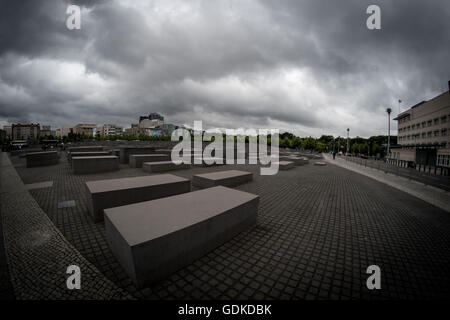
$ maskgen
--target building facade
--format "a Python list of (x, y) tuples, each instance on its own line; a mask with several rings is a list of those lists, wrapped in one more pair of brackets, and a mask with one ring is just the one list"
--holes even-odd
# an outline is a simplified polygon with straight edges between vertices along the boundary
[(62, 138), (68, 136), (71, 131), (72, 130), (68, 127), (61, 127), (56, 129), (55, 136), (58, 138)]
[(6, 135), (6, 140), (11, 140), (12, 138), (12, 126), (4, 126), (3, 129), (5, 131)]
[(424, 101), (399, 114), (394, 120), (398, 120), (398, 141), (399, 147), (391, 149), (391, 158), (399, 160), (408, 161), (423, 165), (450, 167), (450, 90), (428, 101)]
[(13, 124), (12, 127), (12, 140), (38, 140), (40, 136), (40, 125), (38, 124)]
[(41, 137), (50, 136), (52, 135), (51, 126), (45, 125), (44, 125), (41, 127), (40, 134)]
[(73, 129), (73, 133), (76, 134), (84, 134), (90, 136), (94, 136), (97, 130), (97, 125), (95, 124), (77, 124)]
[(123, 131), (123, 128), (113, 124), (106, 124), (102, 126), (99, 126), (97, 129), (97, 134), (100, 134), (101, 136), (116, 135), (122, 135)]

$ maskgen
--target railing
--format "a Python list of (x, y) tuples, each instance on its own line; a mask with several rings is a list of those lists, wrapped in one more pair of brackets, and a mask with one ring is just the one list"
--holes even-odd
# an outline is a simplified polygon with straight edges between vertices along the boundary
[(382, 160), (364, 159), (356, 157), (342, 156), (346, 161), (352, 162), (365, 167), (376, 169), (383, 172), (400, 176), (426, 184), (450, 191), (450, 168), (446, 167), (417, 165), (414, 169), (413, 167), (408, 167), (408, 162), (394, 159), (388, 159), (386, 162)]

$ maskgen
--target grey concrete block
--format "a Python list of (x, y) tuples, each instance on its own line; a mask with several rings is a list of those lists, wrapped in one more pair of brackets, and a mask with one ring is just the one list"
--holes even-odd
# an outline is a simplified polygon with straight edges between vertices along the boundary
[(279, 166), (279, 170), (287, 170), (291, 169), (295, 167), (295, 163), (292, 161), (280, 161), (278, 162)]
[(296, 166), (300, 166), (305, 165), (309, 163), (309, 159), (305, 157), (293, 156), (288, 156), (286, 157), (280, 157), (280, 161), (281, 160), (287, 161), (294, 162)]
[(187, 169), (191, 168), (191, 164), (186, 164), (181, 161), (176, 162), (172, 161), (163, 161), (159, 162), (147, 162), (143, 163), (143, 171), (146, 172), (152, 173), (169, 171), (176, 170), (180, 170)]
[(185, 193), (190, 191), (190, 180), (169, 174), (160, 174), (162, 175), (143, 176), (128, 178), (92, 181), (86, 182), (86, 186), (88, 194), (89, 204), (89, 209), (94, 221), (98, 222), (103, 220), (103, 209), (131, 204), (165, 197)]
[(71, 163), (72, 156), (73, 157), (83, 157), (102, 156), (106, 156), (111, 155), (111, 152), (109, 151), (89, 151), (85, 152), (68, 152), (67, 154), (67, 158), (70, 163)]
[(27, 153), (26, 156), (26, 168), (42, 166), (56, 165), (58, 162), (58, 155), (57, 151), (53, 151), (49, 152), (45, 152)]
[(130, 167), (135, 168), (142, 168), (143, 163), (146, 162), (152, 162), (169, 161), (171, 157), (169, 156), (171, 155), (163, 154), (140, 154), (138, 155), (130, 155), (129, 158), (129, 163)]
[(200, 188), (208, 188), (220, 185), (223, 186), (232, 187), (240, 185), (247, 182), (252, 181), (254, 175), (250, 172), (241, 171), (237, 170), (228, 170), (226, 171), (222, 171), (203, 174), (194, 175), (192, 181), (194, 186)]
[(114, 156), (94, 156), (92, 157), (72, 157), (72, 169), (74, 174), (86, 174), (106, 172), (114, 171), (119, 170), (119, 161), (118, 157)]
[(81, 146), (77, 147), (69, 147), (65, 150), (68, 152), (95, 152), (102, 151), (104, 150), (104, 146)]
[(105, 226), (107, 239), (111, 250), (127, 273), (138, 287), (142, 287), (156, 281), (163, 279), (179, 269), (189, 264), (229, 240), (256, 223), (259, 199), (256, 195), (220, 186), (161, 199), (120, 207), (105, 210)]
[(123, 164), (128, 164), (129, 162), (129, 157), (130, 155), (143, 154), (154, 154), (155, 148), (153, 147), (131, 147), (125, 146), (127, 147), (120, 147), (120, 163)]

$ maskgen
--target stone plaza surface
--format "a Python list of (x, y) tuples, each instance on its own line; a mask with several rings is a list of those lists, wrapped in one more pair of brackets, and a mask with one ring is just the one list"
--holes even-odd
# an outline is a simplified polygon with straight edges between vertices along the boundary
[[(53, 187), (28, 191), (64, 237), (57, 241), (66, 241), (110, 281), (136, 298), (143, 299), (414, 299), (449, 298), (450, 278), (447, 267), (450, 263), (450, 217), (448, 213), (404, 192), (354, 172), (335, 166), (318, 167), (311, 164), (280, 172), (275, 176), (259, 176), (259, 166), (235, 165), (200, 167), (177, 171), (176, 175), (190, 179), (196, 174), (233, 169), (254, 172), (253, 181), (234, 188), (261, 196), (257, 224), (194, 262), (148, 288), (137, 289), (113, 255), (107, 244), (104, 225), (91, 221), (84, 185), (86, 181), (142, 176), (143, 170), (121, 165), (119, 171), (92, 175), (73, 175), (67, 162), (63, 161), (52, 167), (26, 168), (24, 159), (13, 158), (14, 166), (25, 184), (53, 181)], [(366, 268), (374, 264), (380, 265), (382, 290), (369, 291), (366, 286)], [(74, 200), (75, 206), (58, 209), (58, 202)], [(16, 275), (20, 266), (16, 263), (10, 266), (10, 273)], [(4, 233), (8, 226), (3, 222)], [(19, 286), (16, 296), (21, 294)], [(107, 295), (103, 289), (99, 294)]]

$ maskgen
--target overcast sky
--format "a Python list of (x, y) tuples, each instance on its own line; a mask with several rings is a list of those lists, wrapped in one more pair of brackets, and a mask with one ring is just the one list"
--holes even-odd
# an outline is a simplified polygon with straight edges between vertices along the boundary
[[(398, 111), (398, 99), (402, 100), (403, 110), (423, 100), (429, 99), (447, 90), (450, 77), (450, 0), (369, 0), (293, 0), (289, 1), (255, 0), (192, 1), (182, 0), (86, 0), (82, 1), (32, 0), (1, 0), (0, 5), (0, 125), (18, 122), (31, 122), (50, 125), (54, 128), (82, 123), (113, 123), (128, 127), (142, 115), (157, 111), (163, 115), (168, 123), (193, 125), (193, 120), (203, 120), (205, 127), (250, 128), (280, 128), (302, 136), (327, 134), (346, 135), (346, 128), (350, 126), (352, 136), (367, 136), (385, 134), (387, 130), (386, 107), (392, 107), (395, 115)], [(72, 4), (82, 5), (81, 30), (68, 30), (65, 26), (67, 5)], [(372, 3), (381, 7), (381, 30), (368, 30), (366, 26), (366, 9)]]

